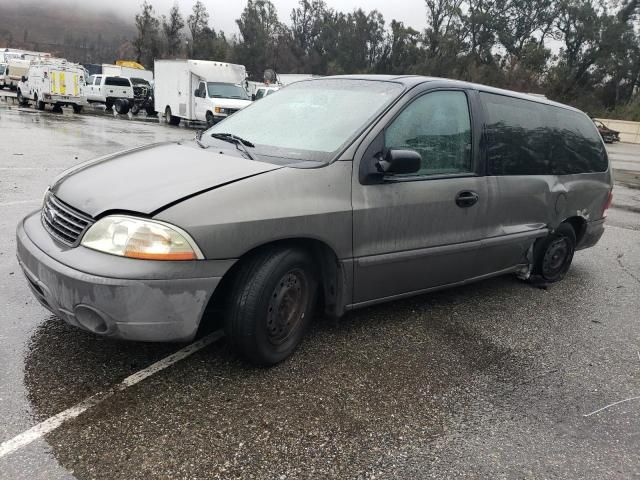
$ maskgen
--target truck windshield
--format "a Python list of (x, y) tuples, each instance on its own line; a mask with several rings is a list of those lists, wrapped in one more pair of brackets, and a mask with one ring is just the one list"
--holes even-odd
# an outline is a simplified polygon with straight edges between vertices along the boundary
[(212, 98), (223, 98), (236, 99), (249, 100), (248, 94), (246, 92), (242, 87), (237, 85), (225, 83), (212, 82), (208, 82), (207, 85), (208, 96)]
[(395, 82), (348, 79), (325, 79), (295, 83), (279, 91), (277, 95), (270, 95), (231, 116), (213, 127), (202, 136), (203, 141), (212, 142), (209, 137), (214, 133), (229, 133), (256, 144), (256, 151), (261, 157), (270, 156), (287, 159), (310, 160), (325, 162), (332, 160), (340, 149), (353, 139), (403, 91), (403, 86)]

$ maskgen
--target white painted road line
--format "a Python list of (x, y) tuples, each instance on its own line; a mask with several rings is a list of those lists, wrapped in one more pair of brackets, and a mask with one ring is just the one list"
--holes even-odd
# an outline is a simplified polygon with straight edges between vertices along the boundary
[(30, 429), (0, 444), (0, 458), (10, 454), (51, 432), (70, 420), (101, 403), (115, 394), (128, 388), (180, 361), (186, 358), (221, 338), (223, 335), (222, 331), (216, 331), (166, 357), (144, 369), (128, 377), (108, 390), (98, 393), (34, 426)]

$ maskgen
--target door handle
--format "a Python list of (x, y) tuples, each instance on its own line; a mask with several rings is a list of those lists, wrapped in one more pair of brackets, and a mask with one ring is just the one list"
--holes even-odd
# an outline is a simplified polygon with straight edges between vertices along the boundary
[(467, 208), (472, 206), (477, 203), (479, 199), (479, 195), (475, 192), (471, 191), (464, 191), (457, 194), (455, 201), (458, 206), (462, 208)]

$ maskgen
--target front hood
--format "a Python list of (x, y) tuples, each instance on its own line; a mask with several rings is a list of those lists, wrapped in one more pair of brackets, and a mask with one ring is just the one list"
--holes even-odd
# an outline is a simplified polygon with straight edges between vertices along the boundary
[(57, 197), (71, 206), (95, 218), (108, 211), (128, 211), (151, 215), (168, 205), (209, 190), (246, 178), (281, 168), (280, 166), (219, 153), (215, 148), (202, 149), (194, 143), (163, 143), (131, 150), (93, 161), (81, 164), (59, 176), (50, 188)]

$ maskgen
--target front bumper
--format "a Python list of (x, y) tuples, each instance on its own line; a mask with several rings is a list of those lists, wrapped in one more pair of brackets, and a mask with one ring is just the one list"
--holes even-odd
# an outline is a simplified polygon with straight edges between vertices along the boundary
[(233, 264), (233, 260), (213, 261), (171, 262), (128, 259), (93, 251), (84, 247), (67, 248), (55, 242), (41, 225), (39, 212), (34, 212), (18, 224), (17, 231), (17, 257), (33, 293), (44, 307), (69, 324), (100, 335), (128, 340), (160, 342), (167, 341), (189, 341), (195, 336), (209, 299), (223, 276)]

